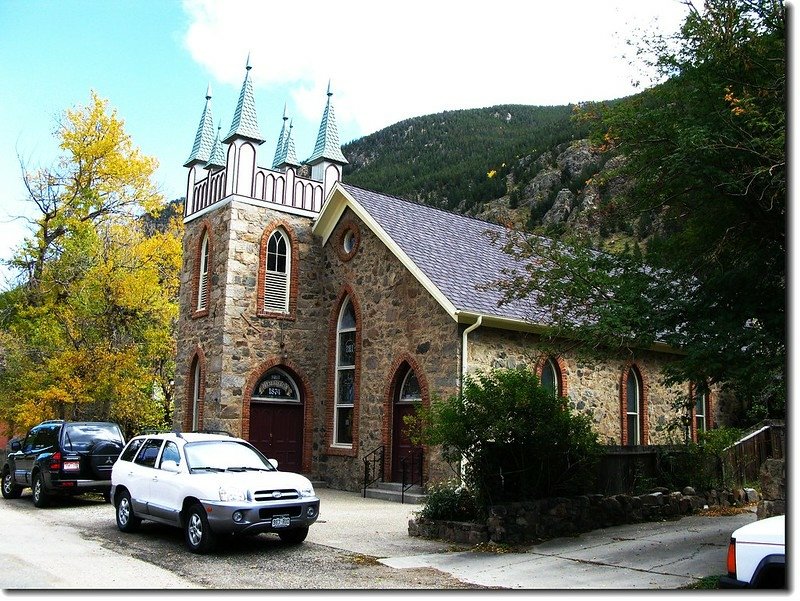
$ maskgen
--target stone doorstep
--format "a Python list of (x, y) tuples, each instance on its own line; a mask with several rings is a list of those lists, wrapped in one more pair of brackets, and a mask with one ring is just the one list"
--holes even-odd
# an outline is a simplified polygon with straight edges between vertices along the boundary
[(401, 503), (401, 499), (408, 504), (422, 504), (425, 500), (426, 496), (420, 486), (414, 485), (407, 490), (403, 496), (401, 490), (402, 484), (398, 483), (378, 482), (367, 488), (366, 493), (366, 497)]

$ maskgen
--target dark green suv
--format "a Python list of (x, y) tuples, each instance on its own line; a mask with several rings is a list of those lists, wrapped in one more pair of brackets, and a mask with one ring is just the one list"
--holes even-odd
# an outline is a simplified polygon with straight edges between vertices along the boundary
[(2, 496), (7, 499), (19, 498), (24, 488), (32, 488), (33, 503), (37, 507), (46, 507), (53, 495), (74, 495), (92, 492), (102, 493), (108, 501), (111, 485), (111, 470), (124, 445), (124, 439), (120, 428), (117, 424), (109, 422), (74, 422), (59, 420), (50, 420), (33, 427), (22, 440), (10, 440), (8, 456), (2, 470)]

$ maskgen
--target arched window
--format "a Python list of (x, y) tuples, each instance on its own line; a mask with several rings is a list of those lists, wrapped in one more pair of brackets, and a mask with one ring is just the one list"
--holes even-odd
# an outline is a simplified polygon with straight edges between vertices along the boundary
[(256, 401), (263, 401), (287, 403), (300, 403), (301, 401), (298, 387), (293, 378), (286, 372), (278, 368), (273, 368), (266, 373), (257, 383), (252, 393), (251, 400)]
[(644, 444), (643, 421), (644, 416), (643, 405), (643, 389), (641, 377), (638, 371), (635, 367), (631, 367), (627, 374), (624, 398), (625, 406), (626, 434), (624, 444), (631, 446)]
[(291, 247), (287, 235), (280, 229), (276, 229), (269, 238), (266, 251), (266, 265), (264, 281), (263, 311), (270, 312), (287, 313), (289, 309), (290, 279), (291, 269)]
[(398, 402), (405, 403), (418, 403), (422, 401), (422, 392), (416, 374), (413, 369), (409, 369), (402, 382), (400, 389)]
[(205, 231), (200, 245), (199, 260), (199, 268), (197, 282), (197, 303), (195, 309), (197, 311), (202, 311), (208, 309), (209, 284), (210, 246), (208, 232)]
[(701, 384), (694, 387), (693, 428), (693, 439), (697, 441), (699, 433), (704, 432), (710, 427), (710, 404), (709, 402), (710, 396), (708, 388), (705, 384)]
[(346, 298), (341, 309), (337, 325), (336, 368), (334, 423), (334, 436), (333, 440), (335, 445), (353, 445), (353, 416), (355, 403), (356, 365), (356, 318), (352, 303), (349, 298)]
[(202, 401), (204, 397), (204, 372), (200, 354), (194, 356), (189, 373), (188, 405), (187, 414), (184, 420), (184, 428), (191, 431), (200, 429), (201, 425)]
[(551, 391), (555, 396), (560, 397), (564, 395), (562, 384), (562, 377), (561, 370), (556, 360), (549, 356), (542, 364), (540, 378), (541, 386)]

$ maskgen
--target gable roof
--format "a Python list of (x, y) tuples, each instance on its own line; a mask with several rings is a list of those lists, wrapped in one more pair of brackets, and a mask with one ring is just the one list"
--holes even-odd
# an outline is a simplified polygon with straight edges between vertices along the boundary
[[(500, 306), (501, 291), (486, 285), (504, 277), (503, 270), (520, 270), (524, 266), (501, 249), (509, 230), (502, 226), (338, 182), (329, 196), (314, 225), (314, 232), (326, 242), (346, 208), (350, 208), (387, 246), (456, 321), (472, 323), (479, 315), (498, 325), (515, 328), (546, 327), (548, 321), (546, 312), (531, 298), (516, 300)], [(492, 235), (500, 236), (493, 242)]]

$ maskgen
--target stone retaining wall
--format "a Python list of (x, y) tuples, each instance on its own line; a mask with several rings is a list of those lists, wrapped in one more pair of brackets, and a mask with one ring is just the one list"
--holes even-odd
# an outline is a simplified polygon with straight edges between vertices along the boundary
[(638, 496), (618, 495), (611, 496), (589, 495), (567, 498), (552, 498), (492, 507), (486, 524), (429, 520), (419, 517), (409, 521), (409, 535), (427, 538), (435, 538), (458, 543), (476, 544), (489, 541), (508, 544), (532, 543), (562, 536), (569, 536), (601, 528), (623, 524), (656, 521), (688, 515), (711, 506), (739, 506), (758, 501), (760, 495), (753, 489), (740, 489), (732, 491), (711, 491), (701, 495), (688, 487), (681, 492), (670, 492), (666, 489), (657, 489), (650, 493)]
[(761, 519), (778, 515), (784, 515), (786, 511), (786, 485), (785, 462), (783, 459), (768, 459), (762, 465), (760, 471), (761, 500), (758, 505), (757, 512), (758, 519)]

